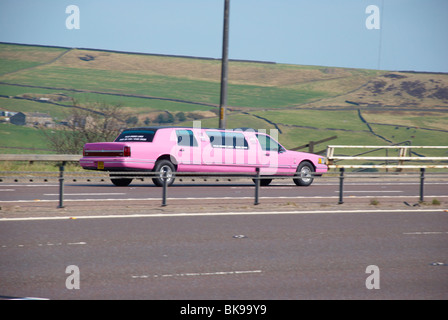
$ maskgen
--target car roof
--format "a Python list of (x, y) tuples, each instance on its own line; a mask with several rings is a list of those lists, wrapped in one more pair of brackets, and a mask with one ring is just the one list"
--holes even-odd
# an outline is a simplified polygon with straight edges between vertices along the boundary
[(250, 131), (257, 132), (258, 130), (251, 128), (240, 128), (230, 129), (210, 128), (204, 128), (200, 127), (200, 128), (195, 127), (179, 126), (147, 126), (149, 127), (145, 127), (127, 128), (122, 131), (131, 130), (149, 130), (156, 131), (160, 129), (201, 129), (210, 130), (229, 131)]

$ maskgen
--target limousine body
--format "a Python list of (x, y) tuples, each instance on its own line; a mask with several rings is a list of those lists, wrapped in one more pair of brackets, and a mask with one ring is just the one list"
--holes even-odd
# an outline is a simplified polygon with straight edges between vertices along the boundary
[[(285, 148), (269, 135), (250, 129), (241, 129), (229, 130), (179, 127), (142, 127), (138, 128), (126, 129), (112, 142), (86, 143), (83, 149), (83, 156), (80, 161), (80, 165), (85, 169), (106, 171), (110, 172), (112, 182), (118, 186), (127, 186), (133, 181), (132, 172), (154, 172), (161, 173), (153, 177), (153, 181), (158, 187), (163, 185), (162, 173), (166, 172), (168, 186), (174, 182), (176, 172), (225, 173), (235, 174), (240, 173), (255, 174), (258, 167), (262, 176), (280, 175), (291, 176), (297, 186), (310, 186), (315, 177), (328, 171), (323, 157), (310, 153), (290, 151)], [(130, 172), (126, 177), (121, 178), (113, 172)], [(263, 178), (260, 185), (268, 185), (273, 179)]]

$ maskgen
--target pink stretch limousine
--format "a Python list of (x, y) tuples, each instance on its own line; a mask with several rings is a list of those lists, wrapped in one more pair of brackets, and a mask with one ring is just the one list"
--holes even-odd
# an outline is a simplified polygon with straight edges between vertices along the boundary
[[(262, 175), (291, 175), (296, 185), (301, 186), (309, 186), (313, 181), (315, 176), (327, 172), (327, 168), (324, 157), (308, 153), (289, 151), (268, 135), (251, 129), (242, 129), (228, 130), (197, 128), (171, 127), (145, 127), (124, 130), (114, 142), (86, 143), (83, 150), (83, 157), (79, 162), (84, 169), (106, 171), (110, 172), (112, 182), (118, 186), (128, 186), (132, 181), (132, 175), (121, 178), (113, 172), (161, 172), (160, 176), (153, 177), (153, 181), (158, 187), (163, 184), (162, 173), (167, 170), (168, 176), (167, 184), (171, 185), (174, 181), (173, 172), (192, 172), (209, 173), (213, 172), (236, 173), (254, 173), (258, 167)], [(261, 185), (267, 185), (273, 180), (266, 178), (261, 180)]]

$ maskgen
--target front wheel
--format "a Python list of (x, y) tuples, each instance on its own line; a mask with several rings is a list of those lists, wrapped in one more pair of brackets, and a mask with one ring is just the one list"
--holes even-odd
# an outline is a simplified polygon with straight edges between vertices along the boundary
[(298, 178), (293, 179), (294, 183), (298, 186), (307, 186), (311, 185), (314, 180), (313, 176), (314, 172), (315, 172), (314, 167), (311, 163), (307, 162), (302, 162), (299, 166), (297, 170), (296, 175)]
[(165, 170), (167, 174), (167, 186), (171, 186), (174, 182), (175, 179), (173, 175), (175, 171), (175, 166), (168, 160), (162, 160), (157, 162), (154, 168), (154, 172), (159, 173), (156, 177), (152, 179), (152, 180), (155, 185), (160, 187), (163, 186), (163, 176)]

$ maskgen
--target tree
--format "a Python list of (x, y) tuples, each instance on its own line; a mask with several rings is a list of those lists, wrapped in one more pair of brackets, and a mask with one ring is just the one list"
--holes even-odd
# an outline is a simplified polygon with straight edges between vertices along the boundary
[(159, 114), (156, 119), (156, 122), (160, 124), (160, 123), (164, 123), (165, 119), (164, 118), (164, 114)]
[(133, 126), (131, 125), (136, 125), (138, 122), (138, 117), (134, 116), (129, 117), (126, 121), (126, 124), (130, 125)]
[(81, 107), (74, 100), (70, 115), (65, 124), (58, 129), (53, 131), (43, 130), (48, 142), (50, 148), (58, 153), (65, 154), (80, 154), (85, 143), (105, 141), (103, 142), (113, 141), (126, 126), (126, 122), (121, 119), (129, 119), (129, 114), (123, 110), (122, 105), (108, 105), (104, 103), (99, 103), (91, 104), (86, 107)]
[(199, 120), (204, 118), (204, 116), (198, 113), (195, 113), (191, 112), (187, 114), (186, 117), (193, 120)]
[(179, 112), (175, 115), (177, 119), (177, 120), (181, 122), (186, 121), (186, 117), (184, 112)]
[(173, 123), (174, 121), (174, 117), (172, 113), (166, 112), (167, 113), (162, 113), (157, 116), (156, 121), (157, 123), (162, 124), (169, 123)]

